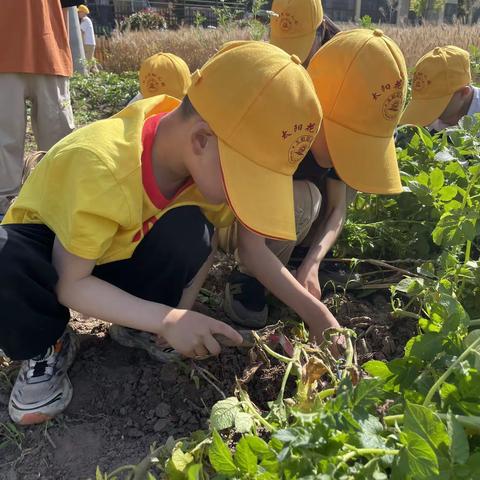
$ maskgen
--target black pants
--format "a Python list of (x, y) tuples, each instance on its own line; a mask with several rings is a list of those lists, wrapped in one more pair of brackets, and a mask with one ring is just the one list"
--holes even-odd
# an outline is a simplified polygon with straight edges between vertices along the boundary
[[(0, 348), (13, 360), (29, 359), (42, 353), (61, 336), (70, 318), (68, 309), (58, 302), (55, 291), (58, 276), (51, 262), (54, 233), (44, 225), (24, 224), (0, 226)], [(173, 209), (160, 218), (138, 246), (130, 259), (100, 265), (94, 269), (93, 275), (112, 284), (137, 297), (175, 307), (179, 303), (184, 289), (192, 280), (211, 253), (211, 244), (214, 228), (198, 207), (188, 206)]]

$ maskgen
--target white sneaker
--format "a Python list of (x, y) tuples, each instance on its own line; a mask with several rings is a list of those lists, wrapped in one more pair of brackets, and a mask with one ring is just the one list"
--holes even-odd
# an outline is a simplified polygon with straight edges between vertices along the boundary
[(72, 364), (78, 349), (78, 338), (68, 326), (65, 332), (55, 345), (49, 348), (45, 355), (22, 362), (21, 368), (11, 393), (9, 404), (9, 414), (12, 420), (16, 423), (24, 425), (43, 423), (51, 419), (64, 410), (71, 401), (73, 389), (67, 374), (68, 370)]

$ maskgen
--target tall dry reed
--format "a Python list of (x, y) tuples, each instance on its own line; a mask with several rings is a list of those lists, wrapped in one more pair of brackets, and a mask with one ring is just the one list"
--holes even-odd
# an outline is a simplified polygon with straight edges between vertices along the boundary
[(454, 25), (426, 25), (418, 27), (412, 27), (408, 28), (389, 25), (382, 25), (381, 29), (398, 44), (405, 57), (408, 67), (413, 67), (420, 57), (437, 46), (454, 45), (468, 50), (472, 45), (480, 49), (480, 25), (468, 26), (458, 24)]
[(177, 55), (184, 59), (192, 71), (202, 66), (208, 58), (212, 56), (222, 44), (234, 40), (247, 40), (251, 38), (247, 29), (234, 29), (228, 30), (216, 29), (182, 28), (177, 30), (131, 32), (113, 35), (110, 39), (99, 43), (100, 51), (100, 62), (106, 70), (118, 73), (138, 70), (141, 63), (144, 59), (158, 52), (169, 52)]
[[(184, 28), (174, 31), (155, 31), (133, 32), (114, 35), (110, 40), (99, 40), (99, 59), (105, 69), (117, 73), (138, 70), (142, 60), (155, 53), (162, 51), (170, 52), (178, 55), (186, 61), (192, 71), (202, 65), (223, 43), (233, 40), (246, 40), (251, 38), (248, 29), (237, 28), (212, 30), (192, 28)], [(407, 28), (394, 26), (385, 24), (381, 26), (385, 33), (397, 42), (404, 54), (408, 66), (412, 67), (423, 54), (437, 46), (448, 45), (454, 45), (467, 49), (471, 46), (480, 47), (480, 25), (471, 26), (457, 25), (442, 25), (438, 26), (428, 25)], [(355, 27), (352, 25), (341, 25), (346, 29)]]

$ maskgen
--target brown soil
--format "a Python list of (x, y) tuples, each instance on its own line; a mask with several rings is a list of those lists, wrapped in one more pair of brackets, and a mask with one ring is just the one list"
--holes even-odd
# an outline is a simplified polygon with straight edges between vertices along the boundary
[[(150, 445), (162, 443), (170, 436), (177, 438), (206, 427), (210, 408), (224, 394), (228, 396), (233, 394), (236, 378), (241, 378), (251, 366), (248, 351), (226, 349), (218, 359), (212, 359), (196, 364), (190, 361), (179, 364), (162, 365), (148, 357), (144, 352), (119, 346), (109, 338), (106, 323), (76, 315), (71, 324), (80, 336), (81, 348), (70, 375), (74, 388), (74, 397), (66, 412), (47, 425), (25, 428), (17, 427), (16, 443), (8, 440), (0, 451), (0, 478), (7, 480), (49, 480), (94, 478), (97, 465), (104, 471), (111, 471), (120, 465), (137, 463), (148, 453)], [(401, 355), (406, 341), (415, 333), (415, 323), (407, 320), (393, 320), (389, 315), (389, 305), (383, 295), (378, 294), (365, 300), (329, 296), (325, 302), (335, 311), (341, 323), (356, 330), (360, 337), (359, 362), (374, 358), (384, 360)], [(251, 383), (247, 385), (253, 399), (261, 404), (276, 397), (283, 368), (273, 364), (270, 368), (260, 367)], [(208, 310), (219, 319), (223, 317), (219, 300), (227, 269), (217, 266), (212, 273), (209, 284), (201, 296), (203, 304), (198, 307), (203, 311)], [(9, 388), (6, 376), (14, 380), (16, 366), (11, 364), (0, 368), (0, 446), (7, 439), (5, 425), (11, 425), (6, 408)], [(206, 369), (216, 377), (215, 386), (206, 381), (198, 367)], [(275, 320), (285, 315), (285, 308), (272, 307), (272, 316)]]

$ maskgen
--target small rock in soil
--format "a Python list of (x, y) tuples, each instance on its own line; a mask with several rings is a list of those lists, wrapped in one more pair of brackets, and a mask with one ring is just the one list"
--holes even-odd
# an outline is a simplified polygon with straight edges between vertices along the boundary
[(153, 428), (153, 429), (155, 432), (159, 432), (163, 431), (168, 427), (170, 426), (170, 419), (166, 418), (160, 418), (155, 424)]
[(155, 409), (155, 415), (159, 418), (163, 418), (167, 417), (170, 413), (171, 410), (170, 405), (167, 404), (162, 402), (163, 403), (159, 403)]
[(143, 436), (143, 432), (138, 429), (133, 427), (134, 428), (129, 428), (127, 432), (127, 436), (133, 438), (139, 438)]

